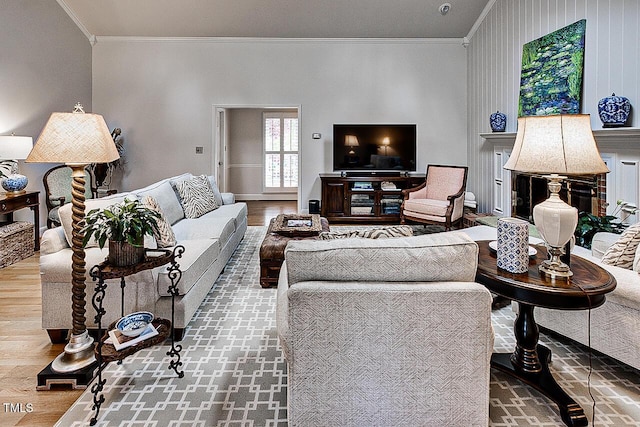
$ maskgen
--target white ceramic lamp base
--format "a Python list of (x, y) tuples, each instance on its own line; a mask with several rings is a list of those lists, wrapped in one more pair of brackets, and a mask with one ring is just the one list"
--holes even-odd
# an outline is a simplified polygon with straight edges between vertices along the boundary
[(573, 235), (578, 221), (578, 213), (577, 209), (569, 205), (560, 199), (559, 194), (561, 183), (564, 177), (556, 175), (546, 176), (549, 181), (548, 186), (551, 194), (548, 199), (534, 207), (533, 213), (534, 223), (547, 245), (550, 255), (550, 259), (543, 261), (539, 268), (540, 272), (552, 278), (567, 278), (573, 275), (568, 265), (561, 261), (560, 257), (564, 252), (564, 247)]

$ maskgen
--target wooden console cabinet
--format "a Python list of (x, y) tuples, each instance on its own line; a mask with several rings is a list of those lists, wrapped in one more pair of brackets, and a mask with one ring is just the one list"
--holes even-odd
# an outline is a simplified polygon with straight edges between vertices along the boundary
[[(321, 215), (331, 222), (365, 222), (370, 223), (381, 222), (400, 222), (400, 208), (402, 201), (402, 190), (414, 187), (425, 181), (424, 175), (420, 176), (414, 175), (408, 177), (402, 176), (382, 176), (378, 175), (364, 176), (348, 176), (344, 177), (338, 174), (320, 174), (322, 186), (321, 205)], [(383, 188), (382, 182), (392, 183), (396, 189)]]

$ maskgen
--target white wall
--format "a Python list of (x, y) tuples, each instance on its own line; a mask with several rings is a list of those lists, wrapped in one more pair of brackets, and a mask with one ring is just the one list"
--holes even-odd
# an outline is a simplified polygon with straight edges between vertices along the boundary
[[(0, 135), (16, 134), (33, 137), (34, 144), (52, 111), (72, 111), (76, 102), (81, 102), (88, 112), (92, 111), (91, 82), (91, 46), (88, 40), (59, 5), (51, 0), (0, 1), (0, 4), (0, 118)], [(46, 170), (53, 166), (49, 164), (26, 164), (20, 160), (19, 164), (20, 172), (29, 178), (28, 191), (40, 191), (40, 223), (46, 227), (46, 212), (42, 179)], [(33, 215), (28, 209), (15, 213), (15, 219), (33, 221)]]
[[(584, 18), (587, 22), (582, 107), (582, 112), (591, 114), (592, 129), (602, 129), (597, 110), (598, 100), (613, 93), (628, 97), (634, 109), (640, 108), (640, 32), (640, 6), (638, 0), (497, 0), (471, 40), (468, 52), (469, 121), (468, 126), (469, 154), (469, 190), (476, 194), (480, 212), (491, 212), (493, 204), (493, 144), (487, 142), (478, 135), (484, 132), (490, 132), (489, 115), (499, 109), (507, 114), (507, 132), (516, 132), (521, 60), (523, 44)], [(632, 114), (630, 126), (640, 127), (640, 114)]]
[[(110, 119), (110, 125), (121, 127), (126, 138), (128, 161), (120, 190), (132, 189), (181, 172), (210, 173), (212, 168), (213, 106), (250, 106), (254, 105), (301, 106), (301, 175), (300, 206), (307, 206), (307, 199), (320, 199), (319, 173), (331, 171), (332, 123), (365, 122), (414, 123), (418, 125), (418, 164), (424, 169), (427, 163), (467, 164), (467, 139), (466, 51), (459, 40), (278, 40), (232, 39), (180, 40), (99, 38), (93, 49), (93, 108)], [(195, 155), (195, 146), (205, 146), (204, 155)], [(321, 132), (322, 140), (310, 139), (313, 132)]]

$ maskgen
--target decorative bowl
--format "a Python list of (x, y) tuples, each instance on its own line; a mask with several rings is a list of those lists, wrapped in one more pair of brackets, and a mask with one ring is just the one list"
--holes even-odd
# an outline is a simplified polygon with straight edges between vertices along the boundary
[(124, 335), (130, 337), (135, 337), (141, 334), (154, 319), (154, 315), (149, 312), (142, 311), (140, 312), (135, 312), (121, 318), (116, 324), (116, 329), (120, 331)]

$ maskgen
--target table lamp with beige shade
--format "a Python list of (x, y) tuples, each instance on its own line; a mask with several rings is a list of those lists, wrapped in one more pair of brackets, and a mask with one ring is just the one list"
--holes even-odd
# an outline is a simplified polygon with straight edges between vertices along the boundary
[(81, 105), (77, 103), (72, 113), (53, 112), (25, 162), (48, 163), (64, 163), (72, 169), (72, 313), (72, 328), (71, 335), (63, 353), (58, 356), (51, 364), (52, 370), (59, 373), (74, 372), (95, 363), (93, 339), (89, 336), (85, 323), (86, 288), (85, 281), (85, 253), (82, 243), (83, 239), (82, 224), (85, 214), (85, 167), (92, 163), (107, 163), (120, 158), (103, 117), (97, 114), (85, 113)]
[(510, 170), (534, 174), (544, 174), (547, 180), (550, 194), (548, 199), (534, 207), (533, 212), (534, 223), (547, 245), (551, 259), (543, 261), (539, 268), (540, 272), (554, 279), (566, 279), (573, 275), (570, 269), (560, 258), (563, 253), (564, 247), (574, 233), (578, 219), (578, 210), (564, 202), (559, 195), (562, 181), (569, 175), (595, 175), (609, 172), (598, 151), (591, 127), (590, 116), (585, 114), (569, 115), (531, 116), (518, 118), (518, 128), (515, 142), (511, 155), (504, 168)]

